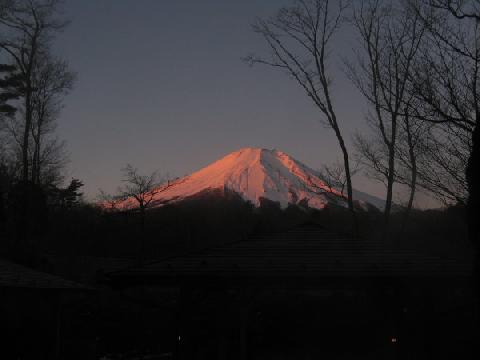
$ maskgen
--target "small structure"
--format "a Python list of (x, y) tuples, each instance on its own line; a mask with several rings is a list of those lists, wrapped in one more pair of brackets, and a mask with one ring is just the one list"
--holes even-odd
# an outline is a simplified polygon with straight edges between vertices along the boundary
[(388, 358), (400, 352), (411, 353), (426, 358), (437, 352), (432, 345), (451, 333), (440, 333), (434, 326), (443, 319), (436, 316), (439, 311), (456, 311), (452, 307), (462, 307), (470, 298), (469, 289), (471, 264), (457, 260), (444, 259), (423, 255), (414, 250), (389, 247), (379, 242), (360, 240), (330, 231), (319, 225), (310, 223), (297, 226), (289, 231), (249, 239), (108, 274), (113, 286), (120, 288), (155, 287), (179, 289), (178, 324), (172, 331), (177, 343), (176, 357), (180, 359), (307, 359), (325, 356), (334, 359), (349, 355), (356, 358)]
[(0, 336), (2, 344), (0, 348), (0, 358), (5, 359), (60, 359), (61, 328), (61, 302), (65, 293), (90, 290), (88, 288), (77, 283), (23, 266), (0, 258)]

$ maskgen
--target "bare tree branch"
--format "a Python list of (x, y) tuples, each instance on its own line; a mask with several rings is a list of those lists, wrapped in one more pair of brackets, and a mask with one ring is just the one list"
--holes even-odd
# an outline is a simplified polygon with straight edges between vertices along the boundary
[(258, 19), (253, 26), (253, 30), (264, 39), (269, 51), (269, 56), (265, 57), (250, 55), (243, 59), (250, 65), (258, 64), (270, 66), (285, 71), (300, 87), (314, 103), (321, 113), (321, 121), (333, 130), (342, 152), (346, 181), (348, 205), (356, 224), (356, 218), (354, 212), (353, 193), (349, 155), (337, 117), (331, 94), (331, 80), (327, 66), (328, 52), (333, 37), (342, 24), (345, 12), (350, 2), (336, 1), (334, 5), (328, 0), (293, 0), (291, 6), (280, 9), (277, 15), (266, 20)]

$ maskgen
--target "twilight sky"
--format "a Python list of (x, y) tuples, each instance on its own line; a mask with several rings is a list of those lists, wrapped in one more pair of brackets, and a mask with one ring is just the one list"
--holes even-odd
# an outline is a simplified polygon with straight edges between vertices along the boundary
[[(66, 140), (70, 154), (70, 175), (84, 180), (86, 196), (91, 199), (102, 189), (113, 192), (120, 182), (122, 168), (128, 162), (146, 172), (158, 170), (171, 176), (184, 176), (235, 150), (248, 146), (280, 149), (315, 169), (341, 158), (333, 131), (321, 125), (319, 112), (296, 84), (284, 74), (270, 68), (258, 66), (251, 68), (241, 61), (242, 57), (252, 52), (262, 54), (266, 48), (262, 40), (250, 28), (256, 16), (264, 17), (274, 13), (287, 0), (140, 0), (66, 0), (65, 13), (72, 23), (56, 42), (57, 51), (68, 60), (78, 76), (76, 87), (68, 98), (59, 123), (59, 135)], [(356, 129), (364, 130), (365, 103), (341, 70), (341, 56), (350, 56), (355, 36), (346, 29), (336, 37), (330, 63), (334, 81), (334, 99), (347, 143)], [(383, 187), (359, 176), (354, 179), (354, 187), (376, 195), (383, 196)]]

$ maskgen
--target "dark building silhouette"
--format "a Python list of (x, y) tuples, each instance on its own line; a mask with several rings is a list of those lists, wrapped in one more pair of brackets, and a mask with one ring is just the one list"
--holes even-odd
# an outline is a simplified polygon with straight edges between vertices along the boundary
[(471, 291), (471, 264), (451, 259), (429, 256), (414, 250), (372, 241), (355, 239), (347, 235), (332, 232), (314, 223), (307, 223), (282, 233), (253, 237), (248, 239), (107, 274), (113, 287), (146, 298), (154, 299), (154, 292), (169, 291), (178, 294), (177, 319), (170, 336), (176, 359), (308, 359), (320, 356), (336, 359), (352, 356), (356, 358), (447, 358), (470, 354), (473, 344), (471, 337), (473, 322), (473, 297)]
[(92, 290), (77, 283), (49, 274), (32, 269), (0, 258), (0, 335), (1, 341), (0, 358), (5, 359), (60, 359), (60, 353), (62, 338), (62, 320), (61, 311), (63, 299), (73, 293), (85, 292)]

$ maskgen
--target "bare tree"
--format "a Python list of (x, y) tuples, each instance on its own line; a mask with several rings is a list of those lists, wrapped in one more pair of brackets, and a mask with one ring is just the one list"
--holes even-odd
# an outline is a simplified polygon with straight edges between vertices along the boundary
[(393, 189), (396, 178), (396, 152), (401, 123), (405, 115), (405, 103), (409, 103), (411, 95), (408, 91), (409, 81), (412, 71), (413, 63), (422, 42), (425, 29), (419, 17), (407, 8), (398, 5), (397, 1), (366, 0), (361, 2), (359, 6), (354, 9), (353, 24), (357, 31), (362, 48), (357, 50), (357, 64), (347, 63), (347, 74), (367, 100), (373, 109), (372, 113), (367, 117), (375, 132), (377, 149), (370, 143), (357, 137), (357, 147), (372, 170), (376, 171), (378, 176), (383, 177), (386, 188), (386, 200), (384, 212), (384, 235), (387, 235), (389, 220), (393, 202)]
[(147, 175), (140, 174), (138, 169), (127, 163), (127, 166), (122, 169), (124, 186), (120, 187), (118, 191), (119, 197), (125, 200), (132, 199), (135, 201), (137, 206), (142, 214), (150, 205), (155, 198), (155, 196), (163, 189), (160, 187), (161, 183), (157, 171)]
[[(329, 165), (323, 165), (319, 171), (319, 176), (325, 183), (331, 191), (335, 190), (340, 192), (340, 193), (345, 196), (346, 178), (344, 165), (338, 161)], [(352, 168), (351, 173), (352, 178), (358, 171), (358, 161), (357, 164)]]
[(382, 183), (386, 186), (386, 179), (388, 179), (388, 150), (383, 142), (377, 137), (373, 136), (369, 138), (359, 133), (356, 133), (353, 138), (353, 143), (356, 150), (355, 158), (362, 167), (367, 177), (371, 179)]
[(99, 193), (97, 196), (97, 200), (99, 204), (98, 204), (101, 209), (110, 212), (114, 212), (119, 210), (119, 205), (122, 200), (118, 195), (113, 195), (104, 191), (105, 190), (99, 189)]
[(349, 3), (339, 0), (333, 4), (328, 0), (295, 0), (290, 7), (281, 8), (276, 16), (268, 19), (258, 19), (253, 26), (254, 31), (263, 37), (270, 52), (270, 57), (259, 57), (252, 54), (244, 59), (250, 64), (263, 64), (284, 71), (295, 80), (320, 111), (324, 123), (333, 130), (342, 152), (346, 181), (348, 205), (356, 225), (356, 220), (353, 199), (353, 192), (350, 163), (348, 150), (343, 137), (339, 121), (336, 114), (331, 92), (332, 81), (327, 65), (327, 59), (333, 37), (342, 24), (344, 13)]
[(419, 131), (411, 128), (413, 127), (410, 118), (409, 113), (409, 109), (405, 110), (404, 123), (404, 127), (405, 141), (403, 141), (407, 146), (408, 157), (408, 161), (405, 160), (401, 161), (404, 165), (405, 168), (409, 168), (410, 177), (410, 181), (408, 183), (410, 189), (410, 193), (404, 222), (402, 223), (404, 228), (407, 219), (412, 208), (416, 189), (417, 181), (417, 147)]
[(63, 106), (63, 99), (69, 93), (73, 86), (75, 79), (75, 74), (70, 71), (66, 61), (58, 59), (54, 59), (48, 54), (44, 54), (37, 63), (33, 76), (34, 91), (32, 95), (32, 105), (33, 115), (31, 131), (32, 140), (33, 140), (31, 155), (31, 181), (38, 184), (47, 180), (51, 180), (52, 168), (55, 167), (59, 170), (62, 163), (63, 147), (62, 143), (53, 136), (56, 126), (56, 121)]
[(428, 164), (432, 167), (431, 162), (426, 161), (425, 142), (432, 140), (432, 125), (424, 122), (418, 121), (411, 115), (416, 112), (416, 107), (411, 104), (407, 104), (403, 113), (397, 144), (396, 155), (397, 159), (396, 174), (396, 182), (405, 185), (409, 190), (408, 199), (404, 208), (404, 212), (400, 230), (398, 234), (398, 238), (402, 237), (413, 206), (416, 193), (421, 190), (431, 195), (434, 194), (431, 187), (427, 186), (426, 179), (426, 170)]
[(420, 58), (415, 65), (415, 72), (411, 80), (413, 94), (418, 105), (415, 119), (432, 124), (430, 134), (422, 143), (422, 164), (419, 179), (423, 187), (428, 189), (438, 198), (444, 202), (466, 204), (470, 193), (466, 170), (474, 148), (475, 131), (479, 115), (479, 67), (480, 63), (479, 30), (479, 2), (474, 0), (467, 1), (427, 0), (408, 3), (418, 13), (428, 30), (428, 40)]
[[(43, 60), (49, 54), (54, 36), (66, 26), (67, 22), (63, 20), (60, 11), (61, 0), (6, 0), (0, 6), (0, 51), (5, 55), (10, 65), (14, 66), (19, 78), (19, 92), (18, 111), (14, 121), (10, 122), (8, 126), (11, 135), (10, 140), (15, 147), (14, 151), (20, 163), (20, 172), (18, 188), (21, 195), (18, 200), (20, 204), (20, 211), (18, 212), (17, 231), (18, 244), (25, 250), (32, 245), (27, 241), (30, 236), (29, 225), (29, 210), (31, 201), (35, 192), (40, 191), (39, 187), (30, 182), (30, 175), (37, 171), (30, 168), (32, 163), (38, 167), (46, 162), (52, 163), (51, 159), (55, 160), (55, 166), (49, 166), (49, 176), (53, 174), (51, 170), (59, 168), (64, 152), (59, 156), (52, 156), (64, 147), (56, 138), (51, 138), (48, 143), (44, 140), (40, 149), (32, 144), (32, 134), (38, 134), (34, 127), (35, 117), (35, 97), (37, 76)], [(43, 160), (39, 159), (43, 156)]]
[[(419, 120), (432, 123), (442, 130), (448, 140), (454, 139), (448, 151), (458, 158), (466, 157), (467, 161), (458, 172), (465, 174), (466, 186), (468, 195), (467, 206), (467, 216), (470, 238), (475, 248), (475, 274), (478, 292), (480, 292), (480, 227), (478, 223), (478, 214), (480, 210), (480, 131), (478, 126), (480, 115), (480, 0), (409, 0), (409, 5), (419, 16), (428, 30), (428, 42), (420, 60), (415, 66), (416, 70), (411, 79), (413, 93), (421, 111), (417, 116)], [(466, 143), (467, 151), (461, 148)], [(453, 175), (449, 167), (448, 172)]]
[(15, 0), (9, 2), (9, 6), (5, 10), (0, 12), (0, 49), (7, 53), (22, 78), (23, 118), (23, 131), (21, 140), (22, 160), (22, 179), (27, 182), (29, 175), (29, 150), (31, 129), (34, 115), (33, 94), (35, 90), (34, 83), (34, 76), (35, 68), (40, 56), (47, 51), (53, 34), (61, 30), (66, 26), (66, 22), (61, 20), (58, 15), (60, 0)]
[[(33, 149), (31, 153), (32, 164), (35, 160), (38, 162), (36, 165), (38, 171), (35, 182), (45, 188), (61, 186), (65, 179), (66, 167), (69, 162), (69, 155), (67, 151), (66, 142), (60, 139), (53, 134), (43, 134), (40, 138), (42, 146), (37, 150), (38, 154)], [(32, 147), (36, 145), (35, 142)], [(35, 155), (37, 155), (36, 160)]]
[[(65, 141), (60, 140), (55, 133), (56, 129), (56, 118), (49, 115), (40, 120), (35, 116), (32, 124), (30, 140), (28, 151), (29, 171), (29, 180), (33, 183), (40, 185), (43, 188), (48, 188), (52, 186), (60, 186), (64, 179), (64, 171), (68, 161), (68, 154)], [(4, 147), (9, 152), (11, 160), (17, 165), (18, 170), (15, 177), (17, 181), (22, 178), (22, 136), (24, 127), (21, 118), (17, 117), (10, 117), (3, 120), (4, 127), (3, 132)], [(23, 113), (22, 107), (19, 113)]]
[(145, 236), (146, 212), (153, 204), (157, 204), (156, 199), (157, 195), (165, 191), (172, 186), (172, 182), (163, 180), (159, 176), (157, 171), (147, 175), (140, 174), (138, 169), (129, 164), (124, 168), (122, 168), (124, 185), (118, 189), (118, 196), (116, 197), (122, 201), (120, 205), (129, 208), (138, 209), (140, 216), (140, 234), (141, 234), (139, 255), (138, 259), (141, 264), (143, 262), (145, 247)]
[[(399, 235), (402, 234), (410, 214), (418, 188), (427, 192), (433, 195), (432, 187), (428, 185), (426, 181), (427, 167), (432, 169), (436, 167), (427, 159), (426, 142), (430, 142), (434, 139), (431, 134), (431, 125), (416, 121), (411, 115), (413, 109), (405, 110), (402, 113), (398, 123), (398, 128), (395, 152), (395, 182), (408, 188), (408, 199), (403, 207), (404, 213), (404, 217)], [(356, 158), (362, 166), (367, 176), (372, 179), (387, 185), (389, 171), (389, 158), (390, 154), (389, 149), (383, 140), (379, 129), (376, 125), (376, 122), (367, 117), (369, 124), (373, 132), (369, 138), (358, 133), (354, 136), (354, 145), (357, 151)]]
[[(410, 0), (409, 4), (423, 21), (428, 31), (428, 43), (415, 67), (416, 71), (411, 79), (413, 92), (420, 110), (416, 117), (420, 120), (432, 123), (440, 134), (441, 143), (448, 143), (449, 157), (454, 156), (462, 166), (466, 168), (468, 163), (475, 164), (471, 159), (479, 145), (475, 141), (478, 137), (478, 120), (480, 116), (480, 88), (479, 84), (480, 58), (480, 2), (476, 0), (455, 1), (451, 0), (432, 0), (414, 1)], [(457, 167), (445, 169), (453, 177), (455, 172), (464, 173)], [(468, 172), (463, 182), (468, 189)]]
[(428, 31), (428, 37), (418, 61), (415, 65), (415, 72), (411, 79), (415, 97), (420, 105), (418, 119), (436, 124), (449, 124), (471, 133), (476, 123), (478, 100), (478, 90), (479, 34), (478, 23), (480, 18), (468, 13), (468, 11), (474, 11), (478, 0), (459, 1), (443, 0), (410, 0), (409, 4), (423, 22)]
[(462, 205), (466, 205), (468, 197), (468, 188), (465, 173), (471, 148), (471, 140), (468, 136), (462, 138), (455, 136), (453, 130), (447, 126), (430, 125), (424, 133), (424, 136), (418, 140), (417, 146), (418, 150), (417, 162), (418, 174), (418, 185), (444, 204), (448, 205), (456, 203)]

